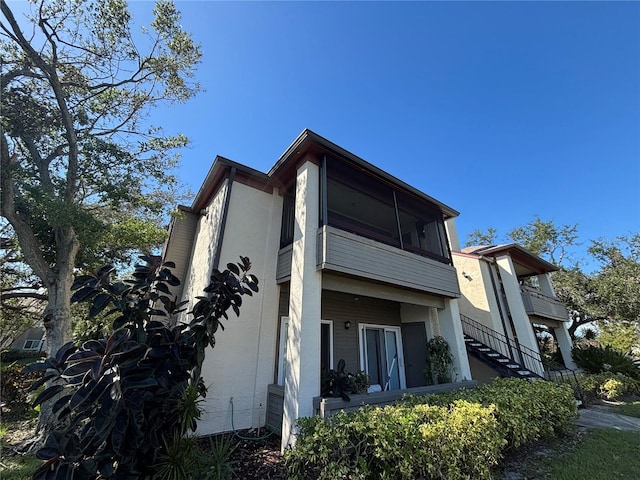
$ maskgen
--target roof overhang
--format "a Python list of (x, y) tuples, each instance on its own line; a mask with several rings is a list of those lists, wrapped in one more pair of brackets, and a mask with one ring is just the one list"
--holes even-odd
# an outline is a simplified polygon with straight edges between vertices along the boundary
[[(380, 179), (436, 206), (444, 215), (446, 219), (458, 216), (459, 212), (447, 205), (426, 194), (370, 163), (323, 137), (306, 128), (284, 152), (268, 173), (270, 177), (286, 177), (291, 175), (290, 170), (297, 168), (298, 163), (308, 154), (319, 157), (323, 154), (328, 154), (348, 162), (372, 174)], [(286, 183), (285, 178), (282, 183)]]
[(211, 198), (220, 187), (223, 180), (233, 175), (234, 179), (266, 191), (270, 188), (290, 185), (295, 178), (296, 170), (302, 161), (310, 158), (320, 161), (323, 155), (328, 154), (350, 163), (388, 183), (432, 204), (442, 212), (445, 219), (458, 216), (459, 212), (443, 203), (413, 187), (321, 136), (306, 128), (284, 152), (267, 174), (220, 156), (216, 157), (190, 208), (192, 212), (198, 212), (206, 207)]
[(525, 277), (543, 274), (559, 270), (559, 268), (536, 255), (518, 244), (513, 243), (500, 245), (470, 247), (463, 249), (463, 253), (493, 258), (509, 255), (511, 258), (518, 277)]

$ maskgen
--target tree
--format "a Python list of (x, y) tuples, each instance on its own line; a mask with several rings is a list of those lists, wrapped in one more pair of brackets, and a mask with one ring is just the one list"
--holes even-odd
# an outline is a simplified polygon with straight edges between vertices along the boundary
[(533, 221), (524, 226), (515, 228), (507, 234), (514, 242), (519, 244), (539, 256), (546, 257), (548, 261), (558, 266), (563, 265), (569, 249), (577, 244), (577, 224), (569, 225), (556, 226), (552, 220), (544, 221), (536, 216)]
[(483, 231), (479, 229), (473, 231), (468, 234), (467, 239), (465, 246), (485, 246), (492, 245), (496, 243), (497, 235), (497, 230), (492, 227), (488, 227), (486, 231)]
[(137, 34), (132, 31), (131, 18), (124, 0), (87, 1), (75, 0), (38, 1), (24, 25), (20, 24), (5, 0), (0, 0), (0, 47), (3, 53), (0, 83), (2, 102), (0, 141), (1, 213), (14, 229), (24, 263), (29, 266), (48, 296), (43, 317), (49, 351), (54, 352), (71, 339), (70, 297), (74, 269), (91, 269), (104, 262), (126, 262), (136, 250), (147, 250), (158, 245), (164, 235), (162, 225), (176, 181), (172, 171), (177, 159), (172, 150), (185, 145), (186, 139), (183, 135), (169, 136), (146, 122), (150, 109), (162, 103), (184, 102), (200, 90), (193, 78), (194, 68), (200, 61), (200, 49), (179, 24), (180, 15), (171, 2), (159, 1), (153, 10), (154, 19), (150, 27)]

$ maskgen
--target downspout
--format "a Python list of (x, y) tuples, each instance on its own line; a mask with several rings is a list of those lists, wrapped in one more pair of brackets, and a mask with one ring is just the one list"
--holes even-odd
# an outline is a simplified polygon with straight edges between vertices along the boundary
[(224, 236), (231, 194), (233, 182), (236, 174), (236, 167), (232, 167), (227, 179), (228, 185), (225, 195), (223, 210), (220, 222), (221, 223), (213, 260), (211, 268), (211, 271), (218, 269), (219, 264), (223, 238)]

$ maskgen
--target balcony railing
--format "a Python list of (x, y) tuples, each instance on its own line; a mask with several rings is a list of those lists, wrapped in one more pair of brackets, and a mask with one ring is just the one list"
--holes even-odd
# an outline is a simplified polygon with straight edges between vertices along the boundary
[(526, 286), (522, 286), (521, 291), (522, 299), (526, 313), (529, 315), (535, 315), (541, 317), (559, 321), (568, 321), (568, 312), (566, 306), (556, 298), (546, 295), (542, 292), (533, 288)]

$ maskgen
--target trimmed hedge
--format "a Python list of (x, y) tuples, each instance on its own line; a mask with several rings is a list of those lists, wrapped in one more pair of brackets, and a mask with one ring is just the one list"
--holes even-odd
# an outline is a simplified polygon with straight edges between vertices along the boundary
[(578, 381), (583, 392), (589, 400), (600, 399), (612, 400), (629, 395), (640, 395), (640, 381), (620, 373), (605, 372), (607, 373), (589, 374), (582, 374), (578, 375)]
[(316, 417), (299, 419), (298, 424), (300, 431), (294, 448), (285, 453), (285, 466), (290, 479), (350, 479), (354, 480), (377, 479), (491, 479), (491, 467), (498, 463), (503, 450), (566, 431), (578, 411), (570, 388), (542, 381), (531, 382), (515, 379), (498, 379), (491, 384), (472, 390), (462, 390), (424, 397), (408, 397), (397, 403), (380, 408), (370, 407), (347, 413), (341, 412), (326, 420)]
[(545, 381), (530, 381), (513, 378), (497, 378), (492, 383), (473, 389), (460, 390), (418, 399), (433, 404), (448, 404), (454, 399), (461, 399), (486, 405), (496, 405), (495, 413), (501, 433), (507, 441), (507, 448), (516, 448), (544, 437), (567, 433), (572, 421), (577, 415), (577, 407), (572, 388), (568, 385), (559, 385)]
[(26, 350), (6, 349), (1, 351), (0, 352), (0, 362), (3, 364), (7, 364), (16, 361), (28, 359), (31, 359), (35, 361), (41, 358), (47, 357), (46, 352), (40, 351)]

